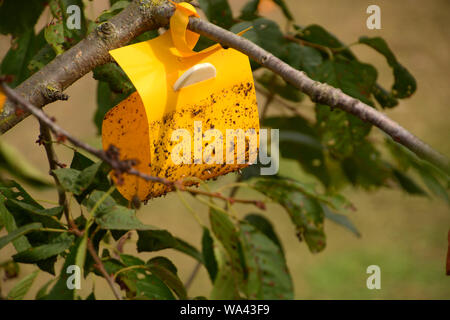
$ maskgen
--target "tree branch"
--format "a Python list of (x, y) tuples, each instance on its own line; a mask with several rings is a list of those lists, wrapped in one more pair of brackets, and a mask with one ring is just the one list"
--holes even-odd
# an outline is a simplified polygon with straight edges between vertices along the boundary
[[(86, 38), (70, 49), (57, 57), (50, 63), (21, 84), (17, 89), (20, 95), (34, 105), (40, 108), (52, 101), (46, 92), (57, 90), (62, 91), (95, 67), (110, 61), (109, 50), (122, 46), (141, 33), (151, 29), (167, 26), (175, 8), (167, 1), (135, 0), (127, 8), (107, 22), (101, 24)], [(283, 79), (311, 97), (312, 101), (338, 108), (374, 125), (420, 157), (443, 169), (446, 173), (450, 173), (450, 161), (443, 155), (438, 152), (382, 113), (371, 107), (333, 87), (310, 79), (304, 72), (298, 71), (250, 41), (206, 21), (191, 16), (189, 24), (189, 29), (220, 43), (224, 46), (233, 48), (242, 52), (263, 66), (280, 75)], [(17, 115), (11, 101), (7, 101), (0, 117), (0, 132), (4, 133), (29, 115), (29, 112)]]
[(53, 171), (59, 167), (58, 159), (53, 147), (50, 130), (46, 124), (39, 119), (40, 125), (40, 130), (39, 143), (44, 145), (50, 169), (49, 173), (53, 178), (55, 182), (58, 194), (58, 202), (60, 206), (63, 206), (66, 219), (68, 224), (70, 219), (69, 209), (69, 205), (67, 199), (66, 194), (64, 190), (61, 186)]
[(58, 140), (68, 140), (75, 146), (88, 152), (109, 164), (113, 170), (114, 170), (119, 174), (126, 173), (135, 175), (147, 181), (158, 182), (167, 185), (172, 185), (174, 183), (164, 178), (151, 176), (138, 171), (132, 167), (135, 165), (134, 160), (127, 160), (121, 161), (119, 158), (118, 150), (112, 147), (108, 150), (106, 152), (95, 148), (81, 141), (74, 137), (65, 130), (59, 126), (40, 109), (33, 105), (8, 86), (0, 78), (0, 86), (3, 90), (8, 98), (15, 103), (25, 108), (26, 111), (34, 115), (40, 121), (41, 125), (47, 126), (57, 137)]
[(191, 16), (189, 24), (189, 29), (219, 43), (224, 46), (233, 48), (245, 54), (258, 63), (279, 75), (287, 82), (291, 84), (309, 96), (313, 102), (327, 105), (335, 108), (339, 108), (359, 118), (376, 126), (389, 135), (395, 141), (403, 145), (412, 151), (421, 158), (425, 159), (443, 170), (448, 174), (450, 171), (450, 163), (448, 159), (382, 113), (358, 100), (329, 85), (312, 80), (302, 71), (296, 70), (289, 65), (250, 41), (233, 33), (208, 22)]

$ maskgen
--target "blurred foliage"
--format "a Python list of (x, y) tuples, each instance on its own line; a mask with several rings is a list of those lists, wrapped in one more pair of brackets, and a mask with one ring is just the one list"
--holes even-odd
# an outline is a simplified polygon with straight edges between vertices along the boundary
[[(0, 238), (0, 249), (11, 242), (18, 252), (0, 266), (8, 277), (15, 278), (19, 271), (19, 263), (33, 264), (55, 277), (39, 289), (36, 299), (79, 299), (77, 291), (67, 289), (67, 266), (77, 264), (83, 271), (84, 276), (93, 272), (101, 276), (87, 252), (87, 239), (101, 257), (107, 272), (112, 275), (128, 299), (187, 299), (189, 295), (179, 277), (177, 267), (166, 257), (158, 256), (145, 261), (138, 257), (110, 251), (104, 244), (120, 241), (130, 231), (137, 231), (136, 252), (155, 252), (167, 249), (176, 250), (191, 257), (206, 268), (213, 287), (210, 297), (217, 299), (293, 299), (293, 281), (287, 266), (283, 248), (272, 222), (258, 213), (253, 213), (242, 219), (237, 218), (230, 203), (225, 210), (209, 201), (209, 223), (202, 225), (203, 232), (200, 250), (168, 231), (142, 223), (136, 215), (136, 209), (117, 192), (108, 174), (110, 168), (104, 162), (95, 162), (75, 150), (70, 167), (57, 169), (52, 172), (65, 192), (74, 196), (82, 214), (72, 222), (85, 235), (78, 237), (68, 231), (68, 226), (62, 219), (64, 207), (44, 207), (17, 182), (6, 178), (13, 178), (33, 187), (49, 186), (48, 179), (44, 178), (11, 147), (2, 142), (0, 148), (0, 230), (4, 228), (8, 234)], [(352, 115), (323, 105), (315, 105), (315, 120), (308, 120), (295, 111), (305, 98), (291, 85), (269, 71), (258, 74), (257, 81), (271, 96), (290, 103), (292, 115), (263, 118), (264, 126), (280, 130), (280, 153), (283, 158), (294, 160), (316, 182), (308, 183), (280, 176), (259, 177), (259, 164), (242, 171), (241, 184), (260, 193), (264, 200), (278, 203), (290, 217), (295, 234), (315, 254), (326, 247), (325, 220), (330, 219), (360, 237), (359, 231), (346, 215), (354, 206), (338, 192), (345, 184), (370, 190), (383, 187), (398, 187), (410, 195), (435, 196), (448, 203), (449, 179), (447, 175), (389, 139), (378, 141), (370, 139), (371, 126)], [(238, 17), (234, 17), (227, 0), (199, 0), (200, 7), (210, 21), (235, 33), (252, 27), (244, 36), (315, 80), (327, 83), (375, 108), (392, 108), (398, 105), (398, 100), (410, 97), (417, 87), (414, 77), (397, 59), (384, 39), (363, 37), (351, 45), (346, 45), (330, 32), (319, 25), (299, 26), (284, 1), (274, 0), (288, 22), (289, 28), (283, 31), (275, 21), (262, 17), (259, 12), (260, 0), (248, 0)], [(104, 11), (96, 21), (89, 21), (83, 13), (84, 8), (82, 0), (27, 0), (25, 4), (34, 10), (20, 10), (25, 1), (3, 1), (0, 6), (0, 33), (13, 35), (11, 47), (1, 63), (0, 73), (12, 76), (12, 86), (16, 86), (86, 36), (88, 32), (116, 15), (128, 5), (130, 1), (110, 0), (110, 10)], [(93, 118), (100, 134), (104, 114), (136, 89), (116, 63), (109, 63), (92, 70), (97, 82), (97, 109)], [(390, 91), (377, 83), (378, 72), (374, 66), (358, 60), (350, 46), (367, 45), (384, 56), (394, 75), (394, 83)], [(37, 270), (20, 280), (7, 296), (11, 299), (23, 299), (37, 275)], [(78, 5), (81, 9), (81, 29), (69, 29), (66, 23), (69, 5)], [(45, 6), (49, 6), (53, 20), (35, 35), (33, 28)], [(149, 31), (134, 39), (132, 43), (155, 38), (159, 32)], [(55, 263), (59, 257), (64, 260), (62, 268), (55, 273)], [(207, 47), (211, 42), (202, 37), (197, 49)], [(261, 67), (252, 61), (253, 71)], [(95, 299), (93, 292), (86, 299)]]

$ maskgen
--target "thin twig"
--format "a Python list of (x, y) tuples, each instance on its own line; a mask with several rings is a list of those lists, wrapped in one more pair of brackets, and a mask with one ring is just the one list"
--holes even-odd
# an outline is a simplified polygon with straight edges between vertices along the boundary
[(95, 264), (95, 266), (100, 273), (101, 273), (108, 283), (111, 288), (112, 291), (117, 300), (123, 300), (123, 299), (120, 293), (116, 287), (115, 287), (113, 278), (106, 270), (101, 260), (97, 254), (95, 249), (92, 243), (91, 239), (88, 239), (87, 248), (89, 252), (94, 260)]
[(132, 167), (135, 161), (129, 160), (121, 161), (118, 157), (118, 151), (113, 148), (105, 152), (105, 151), (94, 148), (74, 137), (65, 130), (59, 126), (40, 109), (30, 103), (21, 96), (13, 89), (6, 85), (5, 82), (0, 79), (0, 85), (8, 98), (21, 106), (36, 117), (40, 122), (42, 124), (46, 126), (56, 135), (58, 140), (68, 140), (75, 146), (84, 150), (94, 155), (109, 164), (111, 168), (119, 173), (126, 173), (140, 177), (147, 181), (151, 181), (161, 183), (169, 186), (173, 184), (172, 182), (164, 178), (151, 176), (138, 171)]
[(50, 131), (47, 125), (39, 119), (40, 127), (40, 132), (39, 143), (43, 144), (45, 149), (50, 169), (49, 173), (53, 178), (55, 182), (58, 194), (58, 202), (60, 206), (63, 206), (64, 210), (64, 215), (68, 223), (70, 218), (69, 205), (67, 199), (66, 194), (64, 190), (61, 186), (56, 176), (52, 171), (59, 167), (59, 162), (51, 141), (51, 136)]

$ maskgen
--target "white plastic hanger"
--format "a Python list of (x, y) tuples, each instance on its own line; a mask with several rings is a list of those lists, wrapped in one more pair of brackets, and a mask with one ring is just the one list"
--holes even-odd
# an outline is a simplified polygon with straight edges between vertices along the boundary
[(189, 69), (179, 77), (173, 86), (173, 90), (176, 91), (191, 85), (207, 80), (211, 79), (216, 77), (216, 68), (210, 63), (202, 63), (194, 66)]

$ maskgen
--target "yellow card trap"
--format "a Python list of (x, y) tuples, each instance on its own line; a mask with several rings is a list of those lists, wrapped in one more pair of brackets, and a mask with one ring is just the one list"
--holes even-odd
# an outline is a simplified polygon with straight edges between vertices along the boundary
[[(254, 83), (249, 61), (247, 56), (233, 49), (224, 49), (218, 44), (199, 52), (192, 51), (199, 38), (198, 34), (187, 30), (189, 16), (198, 16), (194, 7), (186, 3), (176, 4), (176, 10), (170, 21), (170, 30), (157, 38), (110, 51), (110, 53), (131, 80), (137, 91), (109, 111), (105, 116), (102, 127), (103, 148), (107, 150), (111, 144), (119, 149), (121, 160), (134, 159), (138, 161), (136, 169), (149, 175), (163, 177), (173, 181), (194, 177), (205, 180), (232, 172), (256, 162), (257, 152), (259, 145), (259, 121)], [(148, 182), (141, 178), (128, 174), (124, 174), (122, 183), (117, 186), (121, 194), (129, 200), (136, 196), (142, 201), (167, 193), (170, 188), (159, 183)]]

